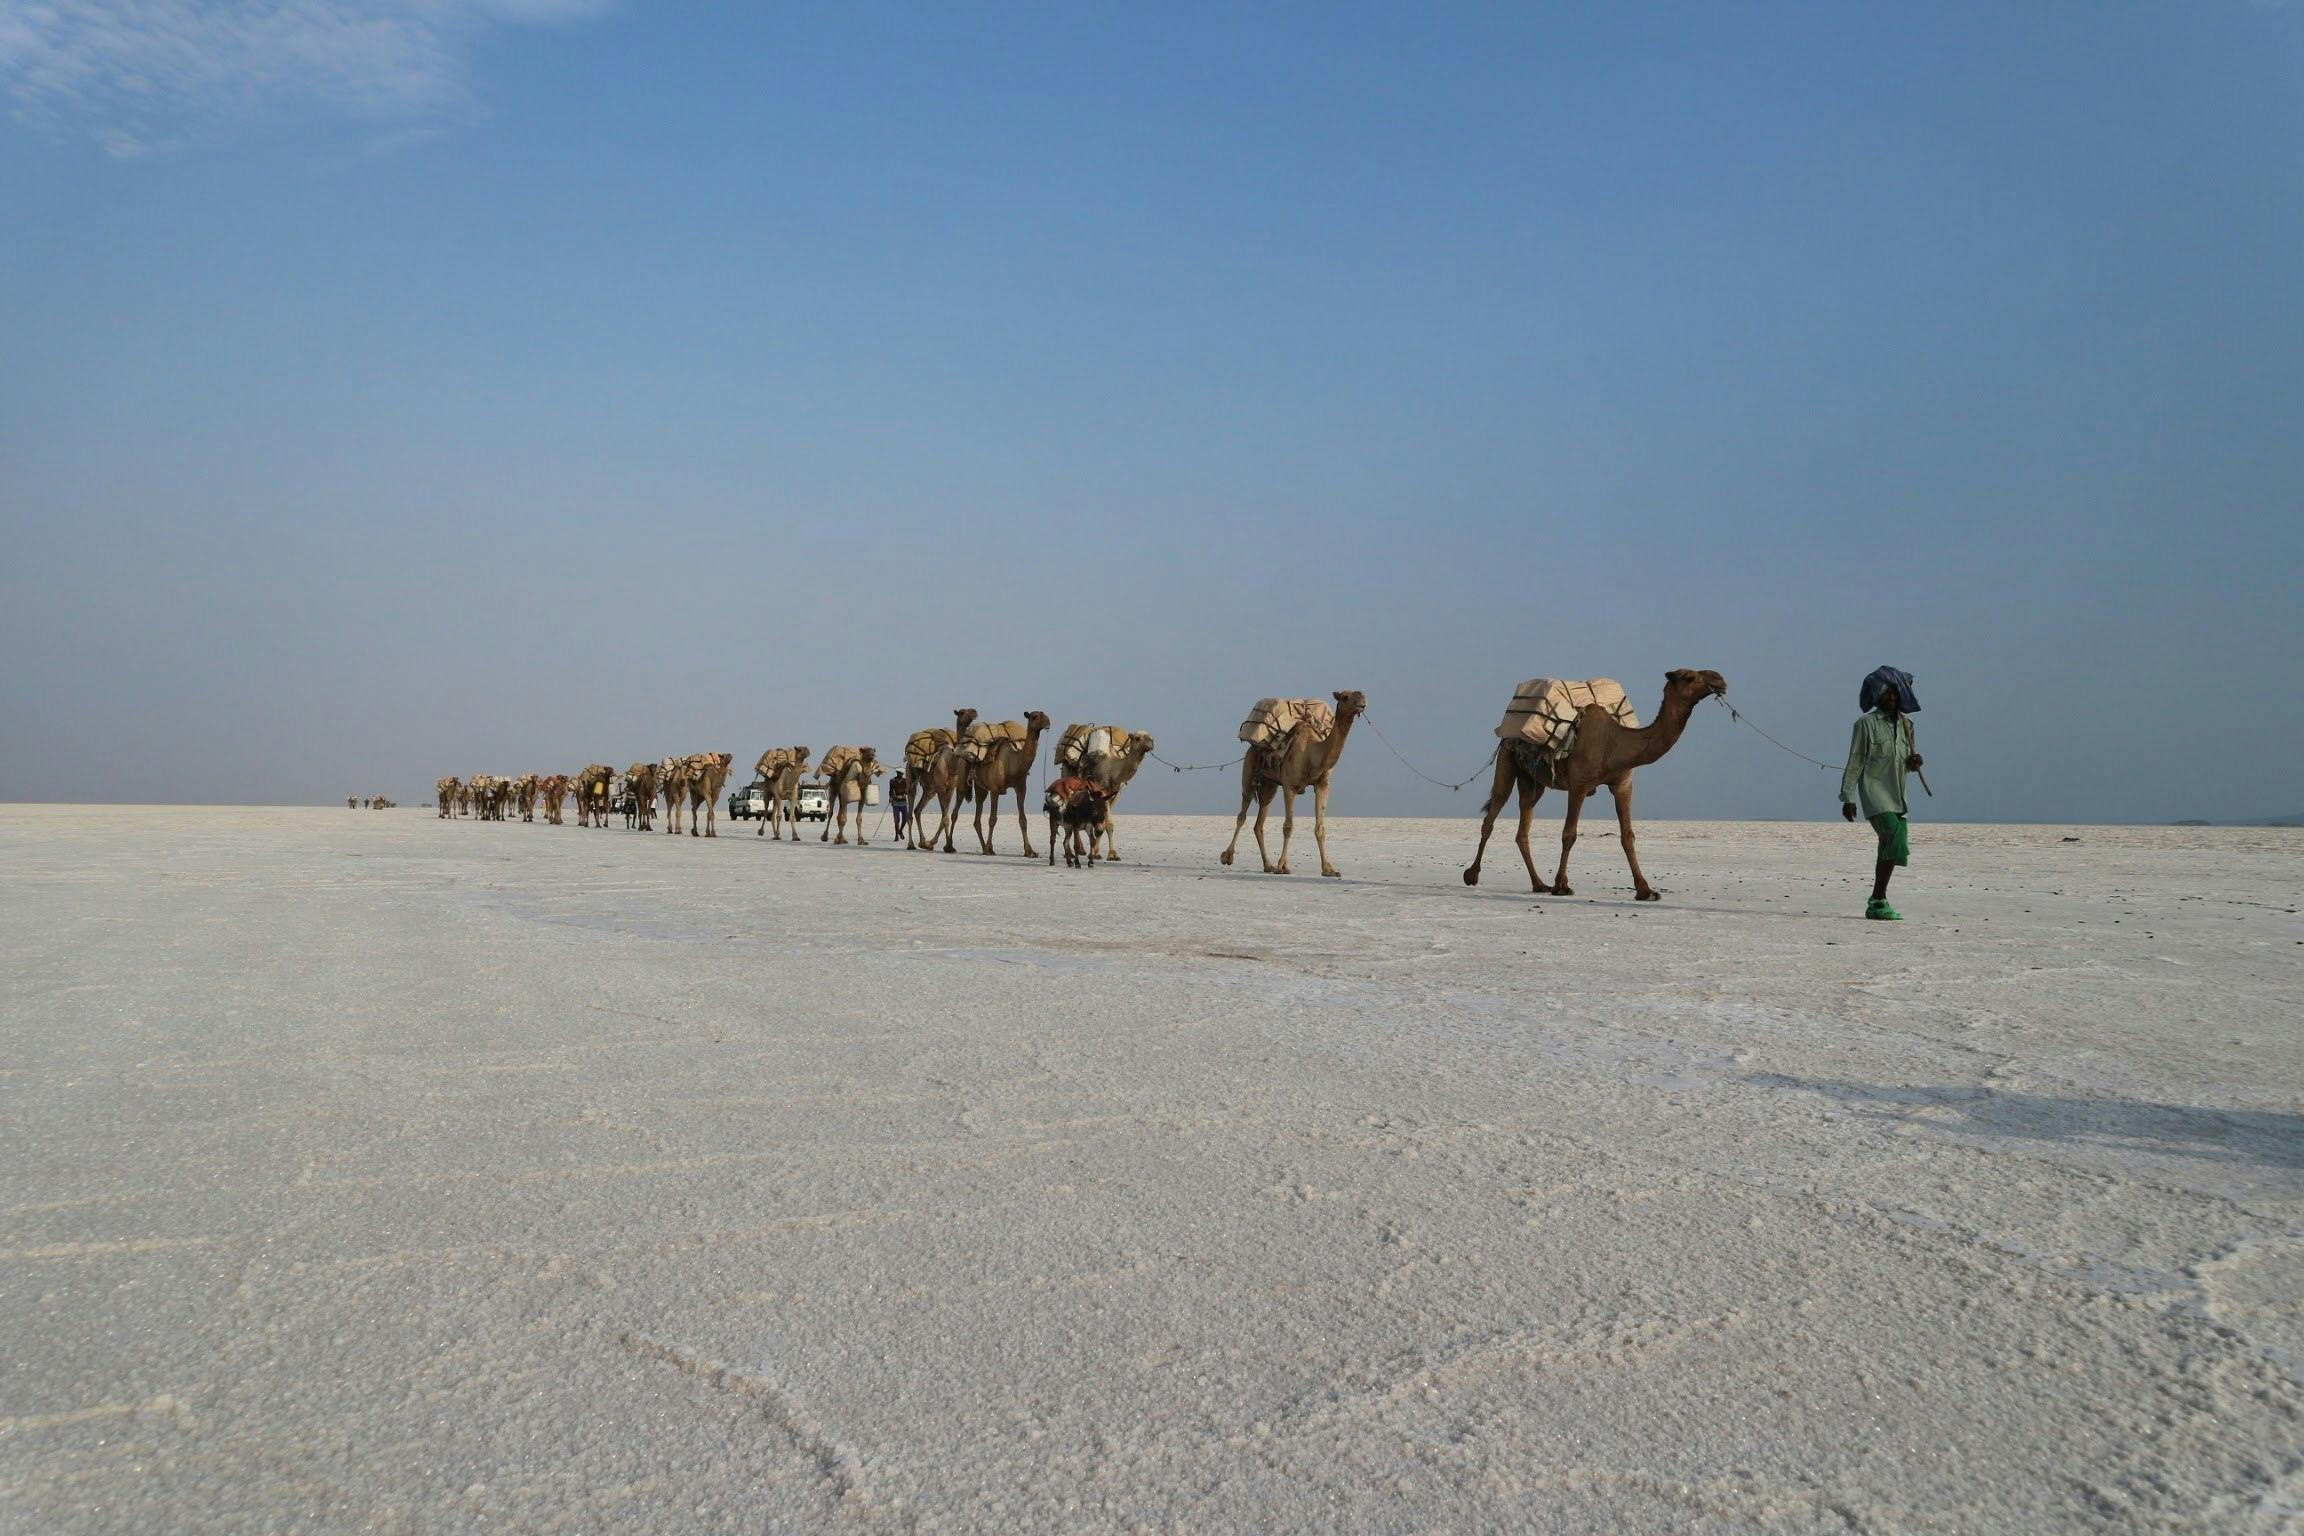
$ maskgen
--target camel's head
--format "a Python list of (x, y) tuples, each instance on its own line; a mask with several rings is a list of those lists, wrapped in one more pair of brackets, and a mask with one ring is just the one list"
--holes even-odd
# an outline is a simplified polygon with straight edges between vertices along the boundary
[(1723, 675), (1716, 671), (1692, 669), (1676, 669), (1666, 674), (1666, 691), (1670, 694), (1684, 695), (1695, 701), (1706, 697), (1726, 697), (1727, 685)]
[(969, 726), (976, 721), (979, 712), (973, 708), (955, 709), (956, 734), (965, 734)]
[(1152, 734), (1148, 732), (1136, 731), (1129, 734), (1126, 751), (1139, 757), (1146, 756), (1156, 750), (1156, 743)]
[(1354, 717), (1364, 712), (1366, 707), (1366, 698), (1364, 692), (1357, 690), (1338, 690), (1333, 695), (1336, 702), (1338, 718), (1342, 719)]
[(876, 756), (876, 747), (866, 746), (859, 751), (859, 759), (866, 776), (876, 776), (884, 772)]
[(1050, 719), (1044, 711), (1032, 710), (1026, 713), (1025, 721), (1029, 729), (1036, 732), (1044, 732), (1050, 728)]

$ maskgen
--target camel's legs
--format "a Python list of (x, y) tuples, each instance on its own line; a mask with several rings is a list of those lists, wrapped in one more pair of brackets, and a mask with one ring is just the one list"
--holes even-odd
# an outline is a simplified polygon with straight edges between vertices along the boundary
[(1660, 895), (1650, 886), (1637, 860), (1632, 813), (1632, 784), (1628, 777), (1610, 785), (1619, 823), (1621, 843), (1635, 882), (1636, 900), (1645, 901), (1660, 900)]
[[(1277, 787), (1283, 809), (1282, 849), (1277, 865), (1271, 872), (1287, 875), (1292, 873), (1289, 861), (1294, 819), (1294, 806), (1301, 792), (1300, 788), (1283, 785)], [(1262, 824), (1260, 816), (1259, 829)]]
[(1567, 790), (1568, 800), (1562, 835), (1562, 849), (1560, 865), (1554, 884), (1554, 895), (1574, 895), (1567, 878), (1567, 866), (1569, 854), (1576, 840), (1582, 808), (1591, 791), (1591, 785), (1573, 787)]
[(1258, 787), (1252, 765), (1243, 763), (1240, 807), (1232, 838), (1220, 855), (1220, 863), (1225, 866), (1232, 865), (1238, 838), (1247, 820), (1251, 804)]
[(1029, 828), (1030, 824), (1026, 811), (1026, 787), (1021, 781), (1014, 789), (1017, 803), (1017, 819), (1026, 857), (1036, 857), (1036, 851), (1031, 848), (1029, 838)]
[(955, 852), (953, 841), (953, 824), (955, 808), (956, 786), (946, 784), (939, 787), (937, 794), (937, 803), (939, 814), (939, 826), (937, 832), (928, 836), (925, 845), (928, 851), (936, 851), (941, 841), (943, 852)]
[(1330, 861), (1325, 844), (1325, 813), (1330, 791), (1330, 779), (1324, 774), (1313, 787), (1315, 820), (1314, 835), (1321, 862), (1321, 874), (1325, 877), (1338, 878), (1341, 874)]
[(1534, 894), (1548, 894), (1551, 890), (1542, 879), (1534, 863), (1530, 843), (1531, 822), (1536, 803), (1540, 798), (1544, 787), (1541, 781), (1531, 775), (1521, 780), (1519, 791), (1518, 827), (1515, 841), (1528, 873)]
[[(857, 836), (855, 845), (862, 847), (868, 844), (866, 820), (863, 814), (866, 805), (861, 793), (855, 807), (855, 815)], [(868, 787), (869, 781), (865, 781)]]
[(1496, 770), (1489, 797), (1486, 803), (1474, 860), (1462, 873), (1462, 880), (1469, 886), (1477, 886), (1482, 867), (1485, 849), (1500, 810), (1516, 780), (1516, 769), (1504, 752), (1498, 751)]

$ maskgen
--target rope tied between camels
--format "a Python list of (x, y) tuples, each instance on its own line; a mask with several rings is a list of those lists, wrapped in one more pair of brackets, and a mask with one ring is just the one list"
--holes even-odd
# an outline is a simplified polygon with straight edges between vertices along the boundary
[(1146, 753), (1150, 758), (1161, 763), (1177, 773), (1219, 770), (1237, 765), (1244, 760), (1246, 754), (1223, 763), (1211, 764), (1185, 765), (1176, 764), (1162, 757), (1156, 751)]
[(1453, 784), (1425, 773), (1403, 755), (1368, 714), (1364, 710), (1360, 716), (1393, 756), (1418, 777), (1438, 786), (1458, 791), (1481, 776), (1494, 761), (1499, 748), (1493, 748), (1471, 774)]

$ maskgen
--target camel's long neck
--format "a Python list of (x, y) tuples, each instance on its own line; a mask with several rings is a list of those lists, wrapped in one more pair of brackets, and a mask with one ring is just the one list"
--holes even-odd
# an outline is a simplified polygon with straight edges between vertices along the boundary
[(1323, 768), (1331, 767), (1339, 760), (1346, 740), (1359, 716), (1357, 711), (1343, 714), (1339, 719), (1326, 744), (1325, 761)]
[(1632, 766), (1644, 765), (1659, 760), (1671, 750), (1686, 727), (1693, 713), (1695, 697), (1667, 694), (1662, 702), (1656, 719), (1649, 726), (1627, 733), (1638, 743)]

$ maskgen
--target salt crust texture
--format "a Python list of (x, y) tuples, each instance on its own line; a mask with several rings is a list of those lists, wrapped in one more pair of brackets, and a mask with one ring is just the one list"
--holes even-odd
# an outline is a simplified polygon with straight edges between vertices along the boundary
[(0, 1527), (10, 1531), (834, 1531), (2272, 1532), (2304, 1521), (2303, 833), (1920, 826), (1898, 926), (1861, 922), (1869, 835), (1851, 827), (1648, 823), (1641, 851), (1666, 903), (1635, 907), (1605, 825), (1579, 847), (1579, 898), (1530, 899), (1507, 843), (1466, 891), (1470, 822), (1337, 820), (1338, 882), (1216, 869), (1227, 822), (1124, 817), (1121, 866), (1086, 871), (903, 851), (437, 820), (427, 811), (0, 807)]

